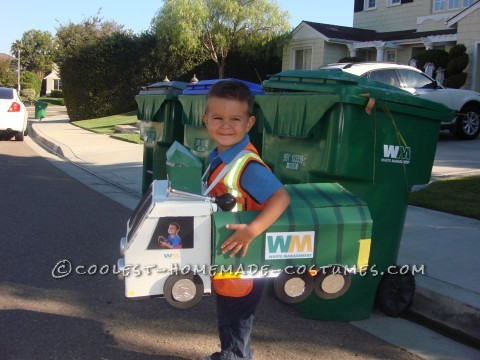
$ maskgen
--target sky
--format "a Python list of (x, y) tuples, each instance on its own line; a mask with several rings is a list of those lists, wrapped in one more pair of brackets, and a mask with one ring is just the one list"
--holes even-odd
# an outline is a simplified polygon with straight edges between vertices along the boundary
[[(0, 23), (0, 53), (10, 54), (10, 50), (12, 43), (22, 38), (24, 32), (31, 30), (48, 31), (54, 36), (59, 25), (65, 25), (70, 22), (79, 23), (84, 19), (96, 15), (99, 9), (102, 20), (112, 20), (127, 29), (131, 29), (135, 34), (150, 29), (150, 22), (162, 5), (162, 0), (85, 0), (81, 1), (69, 0), (46, 0), (40, 1), (24, 0), (19, 3), (12, 1), (5, 1), (2, 5), (2, 19)], [(353, 6), (354, 0), (336, 0), (334, 6), (332, 0), (275, 0), (281, 9), (290, 12), (290, 23), (293, 29), (303, 20), (343, 26), (353, 26)]]

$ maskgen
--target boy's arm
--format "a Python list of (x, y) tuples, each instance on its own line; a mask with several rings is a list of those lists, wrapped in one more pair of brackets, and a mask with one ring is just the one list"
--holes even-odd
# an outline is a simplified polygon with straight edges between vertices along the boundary
[(223, 255), (224, 254), (230, 252), (230, 257), (234, 256), (237, 252), (241, 251), (241, 256), (245, 255), (248, 249), (250, 242), (257, 236), (268, 228), (272, 223), (276, 221), (289, 205), (290, 201), (290, 197), (287, 191), (283, 187), (278, 190), (265, 202), (264, 207), (250, 224), (228, 224), (227, 229), (236, 231), (221, 245)]

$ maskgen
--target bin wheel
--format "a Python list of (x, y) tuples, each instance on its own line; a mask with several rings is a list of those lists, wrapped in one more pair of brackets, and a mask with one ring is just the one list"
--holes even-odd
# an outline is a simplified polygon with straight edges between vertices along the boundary
[(412, 273), (401, 274), (398, 272), (399, 268), (395, 266), (392, 273), (385, 274), (380, 282), (377, 292), (377, 302), (379, 307), (387, 316), (398, 317), (408, 310), (412, 304), (415, 292), (415, 279)]
[(314, 288), (315, 293), (319, 298), (328, 300), (337, 298), (343, 295), (350, 288), (351, 282), (351, 275), (346, 270), (343, 266), (335, 265), (320, 269), (315, 277)]
[(164, 297), (168, 304), (177, 309), (188, 309), (198, 304), (202, 298), (204, 293), (204, 285), (200, 276), (192, 273), (190, 273), (183, 275), (172, 275), (168, 277), (164, 284)]
[(314, 283), (314, 279), (307, 271), (301, 274), (294, 269), (288, 273), (284, 271), (274, 280), (274, 287), (275, 293), (278, 299), (288, 304), (295, 304), (304, 301), (313, 291)]

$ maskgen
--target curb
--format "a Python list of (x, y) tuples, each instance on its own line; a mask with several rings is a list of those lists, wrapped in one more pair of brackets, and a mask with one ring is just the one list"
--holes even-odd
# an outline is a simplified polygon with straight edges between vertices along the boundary
[(29, 136), (36, 142), (48, 151), (60, 156), (61, 157), (65, 159), (67, 159), (66, 158), (63, 151), (61, 147), (45, 138), (42, 136), (40, 136), (34, 128), (31, 120), (28, 120), (28, 124), (27, 127)]
[(71, 159), (76, 156), (74, 154), (67, 146), (68, 151), (71, 155), (71, 157), (65, 155), (65, 150), (60, 146), (49, 140), (36, 131), (33, 125), (36, 124), (29, 119), (27, 127), (30, 138), (40, 146), (52, 153), (60, 157), (71, 164), (108, 183), (132, 195), (141, 199), (142, 194), (135, 191), (126, 187), (121, 184), (101, 175), (89, 169), (77, 161)]
[(441, 327), (446, 332), (465, 338), (469, 341), (480, 344), (480, 311), (479, 307), (480, 295), (450, 284), (444, 283), (438, 280), (429, 278), (417, 285), (413, 302), (409, 312), (419, 318), (427, 321), (437, 327)]

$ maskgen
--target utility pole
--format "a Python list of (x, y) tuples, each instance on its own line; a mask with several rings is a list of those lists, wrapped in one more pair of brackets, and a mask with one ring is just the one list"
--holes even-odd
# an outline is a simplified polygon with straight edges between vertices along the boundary
[(17, 57), (17, 89), (19, 96), (20, 94), (20, 58), (20, 43), (17, 43), (17, 52), (18, 50)]

